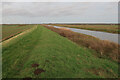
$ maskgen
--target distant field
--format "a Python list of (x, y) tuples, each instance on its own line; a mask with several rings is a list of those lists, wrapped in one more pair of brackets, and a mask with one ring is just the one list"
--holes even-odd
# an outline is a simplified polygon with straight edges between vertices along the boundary
[(84, 25), (74, 25), (60, 24), (55, 24), (53, 25), (64, 27), (74, 28), (83, 29), (96, 31), (100, 31), (112, 33), (120, 33), (120, 29), (118, 29), (118, 25), (86, 25), (88, 24)]
[(37, 29), (29, 33), (25, 34), (20, 37), (16, 38), (10, 42), (12, 42), (12, 44), (10, 46), (9, 44), (3, 45), (2, 54), (2, 59), (3, 63), (2, 68), (2, 77), (5, 78), (103, 78), (118, 77), (118, 66), (117, 62), (111, 61), (107, 59), (104, 59), (96, 57), (93, 53), (95, 53), (96, 52), (92, 50), (78, 45), (66, 38), (61, 36), (58, 34), (40, 25), (38, 25)]
[(5, 40), (15, 35), (20, 33), (25, 30), (29, 29), (33, 27), (33, 25), (2, 25), (2, 40)]

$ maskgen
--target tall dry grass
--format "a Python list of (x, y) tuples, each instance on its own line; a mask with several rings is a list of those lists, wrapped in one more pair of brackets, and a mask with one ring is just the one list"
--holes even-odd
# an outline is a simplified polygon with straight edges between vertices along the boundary
[(97, 54), (101, 57), (106, 57), (110, 58), (115, 61), (119, 61), (120, 62), (118, 59), (120, 57), (119, 54), (120, 48), (119, 50), (120, 45), (119, 45), (116, 43), (104, 40), (101, 40), (97, 38), (90, 36), (74, 32), (70, 30), (61, 28), (60, 30), (60, 28), (56, 28), (44, 25), (44, 26), (53, 31), (59, 34), (64, 37), (65, 37), (78, 44), (78, 45), (85, 46), (86, 47), (94, 50), (98, 53), (100, 54)]

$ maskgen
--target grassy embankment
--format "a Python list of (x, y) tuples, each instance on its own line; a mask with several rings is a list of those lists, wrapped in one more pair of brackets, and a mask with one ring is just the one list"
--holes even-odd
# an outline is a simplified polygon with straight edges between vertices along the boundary
[(47, 28), (55, 32), (56, 32), (62, 36), (67, 38), (81, 46), (89, 48), (94, 50), (98, 53), (94, 55), (96, 55), (101, 58), (108, 58), (114, 61), (115, 61), (120, 62), (120, 61), (118, 61), (120, 56), (119, 57), (119, 52), (120, 48), (119, 50), (120, 45), (117, 44), (117, 43), (106, 41), (108, 40), (101, 40), (95, 37), (87, 35), (74, 32), (68, 29), (62, 28), (56, 28), (48, 26), (46, 26)]
[[(15, 24), (17, 25), (2, 25), (2, 41), (6, 40), (24, 31), (33, 27), (33, 25), (19, 25)], [(1, 40), (0, 39), (0, 41), (1, 41)]]
[(91, 50), (77, 45), (71, 41), (46, 28), (39, 25), (34, 31), (30, 32), (18, 37), (11, 41), (12, 42), (14, 42), (10, 45), (6, 44), (7, 45), (3, 45), (3, 52), (2, 56), (3, 60), (3, 72), (2, 74), (3, 78), (44, 78), (42, 77), (51, 78), (75, 78), (88, 78), (111, 77), (117, 77), (118, 75), (118, 67), (117, 63), (111, 61), (106, 59), (101, 59), (93, 55), (94, 51)]
[(120, 29), (118, 25), (86, 25), (88, 24), (84, 25), (74, 25), (60, 24), (55, 24), (53, 25), (64, 27), (74, 28), (83, 29), (96, 31), (100, 31), (112, 33), (120, 33)]

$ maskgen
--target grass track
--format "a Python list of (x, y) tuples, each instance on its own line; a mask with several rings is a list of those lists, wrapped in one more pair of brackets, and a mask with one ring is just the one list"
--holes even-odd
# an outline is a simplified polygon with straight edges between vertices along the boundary
[[(117, 63), (112, 62), (108, 60), (98, 58), (92, 55), (93, 51), (80, 47), (71, 41), (65, 38), (60, 36), (56, 33), (51, 31), (46, 28), (39, 25), (37, 29), (30, 33), (25, 35), (20, 38), (19, 37), (19, 42), (12, 42), (14, 43), (8, 46), (4, 47), (3, 48), (2, 56), (3, 60), (3, 72), (2, 74), (3, 78), (23, 78), (27, 77), (36, 78), (41, 78), (45, 77), (50, 78), (59, 78), (57, 77), (65, 78), (69, 77), (76, 78), (88, 78), (93, 77), (91, 78), (100, 77), (117, 77), (118, 73), (118, 67)], [(41, 68), (46, 71), (38, 75), (34, 75), (34, 70), (36, 69), (30, 66), (34, 63), (35, 63), (39, 64), (39, 68)]]

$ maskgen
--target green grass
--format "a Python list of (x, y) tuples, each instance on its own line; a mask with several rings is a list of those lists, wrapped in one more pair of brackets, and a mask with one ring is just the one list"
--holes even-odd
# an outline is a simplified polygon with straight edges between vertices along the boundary
[(23, 26), (17, 25), (2, 25), (2, 39), (4, 39), (5, 40), (13, 35), (15, 35), (15, 34), (23, 31), (29, 29), (33, 27), (33, 25), (21, 25)]
[[(2, 65), (3, 71), (2, 75), (4, 79), (5, 78), (23, 78), (27, 77), (36, 78), (91, 78), (110, 77), (117, 77), (118, 73), (118, 67), (117, 63), (109, 61), (110, 60), (105, 59), (101, 59), (93, 55), (94, 51), (91, 50), (86, 48), (81, 47), (77, 45), (71, 41), (66, 38), (63, 37), (54, 32), (51, 31), (46, 28), (39, 25), (38, 24), (38, 28), (31, 32), (21, 36), (11, 41), (12, 44), (10, 46), (9, 44), (3, 45), (3, 50), (2, 55), (3, 67)], [(38, 75), (34, 75), (34, 71), (36, 68), (34, 68), (30, 65), (34, 64), (35, 63), (39, 64), (39, 66), (38, 68), (41, 68), (46, 71)]]

